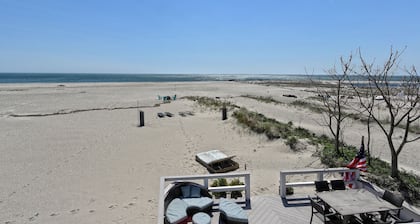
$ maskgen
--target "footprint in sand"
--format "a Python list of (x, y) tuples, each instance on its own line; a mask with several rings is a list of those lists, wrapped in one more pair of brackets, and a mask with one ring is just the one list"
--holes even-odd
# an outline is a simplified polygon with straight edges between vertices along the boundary
[(127, 209), (135, 205), (135, 203), (133, 202), (131, 202), (127, 205), (123, 207), (126, 209)]
[(73, 215), (76, 214), (81, 210), (79, 209), (74, 209), (69, 212)]
[(37, 216), (39, 216), (39, 213), (36, 213), (36, 214), (28, 219), (30, 221), (34, 221)]

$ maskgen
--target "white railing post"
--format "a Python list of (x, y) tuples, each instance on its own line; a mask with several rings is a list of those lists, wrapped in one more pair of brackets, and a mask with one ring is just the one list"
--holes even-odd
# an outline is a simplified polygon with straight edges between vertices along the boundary
[(355, 180), (357, 180), (358, 181), (360, 177), (360, 171), (361, 170), (357, 169), (355, 171)]
[(250, 210), (251, 206), (250, 191), (250, 173), (246, 174), (245, 175), (245, 192), (246, 204), (246, 208), (249, 208)]
[(208, 189), (209, 185), (208, 184), (208, 180), (210, 179), (206, 178), (204, 179), (204, 183), (203, 183), (206, 188)]
[(359, 188), (360, 188), (361, 185), (359, 181), (360, 177), (360, 171), (361, 170), (357, 169), (355, 171), (355, 181), (354, 179), (356, 187)]
[(285, 198), (286, 194), (286, 174), (281, 171), (280, 172), (280, 194), (282, 198)]
[(319, 172), (317, 175), (317, 180), (319, 181), (323, 181), (324, 173), (323, 172)]
[(160, 180), (160, 192), (158, 206), (158, 215), (157, 220), (158, 218), (158, 224), (164, 224), (164, 199), (165, 201), (164, 195), (165, 181), (165, 177), (161, 177)]

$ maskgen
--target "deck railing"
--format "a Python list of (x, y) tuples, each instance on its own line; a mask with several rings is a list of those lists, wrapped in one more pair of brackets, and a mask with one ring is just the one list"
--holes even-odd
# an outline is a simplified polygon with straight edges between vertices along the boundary
[[(280, 171), (280, 185), (279, 189), (281, 197), (284, 198), (286, 197), (286, 188), (289, 187), (296, 187), (313, 186), (315, 180), (320, 181), (324, 180), (324, 174), (331, 173), (336, 173), (355, 172), (355, 180), (346, 182), (346, 184), (348, 184), (352, 183), (357, 185), (357, 181), (359, 178), (360, 173), (359, 169), (339, 168), (327, 168), (325, 169), (313, 169), (291, 170), (284, 170)], [(301, 175), (303, 174), (317, 174), (317, 178), (313, 181), (305, 182), (288, 182), (286, 181), (286, 177), (292, 175)]]
[[(246, 208), (251, 208), (250, 193), (250, 172), (237, 172), (239, 173), (215, 174), (200, 175), (180, 176), (168, 176), (160, 178), (160, 192), (158, 210), (158, 224), (164, 224), (164, 210), (165, 190), (169, 184), (173, 182), (186, 181), (190, 181), (201, 184), (208, 189), (209, 192), (224, 192), (241, 191), (245, 191), (245, 196), (244, 201), (237, 201), (238, 203), (244, 202)], [(209, 180), (214, 180), (220, 178), (244, 178), (244, 185), (227, 186), (223, 186), (213, 187), (209, 186)]]

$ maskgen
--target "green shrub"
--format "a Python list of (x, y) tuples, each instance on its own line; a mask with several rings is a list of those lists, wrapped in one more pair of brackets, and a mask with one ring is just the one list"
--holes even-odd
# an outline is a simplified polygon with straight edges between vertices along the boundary
[(286, 195), (293, 195), (294, 194), (294, 190), (293, 187), (286, 187)]
[[(232, 191), (231, 194), (231, 198), (235, 198), (236, 199), (242, 197), (242, 191)], [(232, 179), (229, 185), (230, 186), (242, 185), (245, 183), (241, 182), (237, 177), (236, 179)]]
[(289, 136), (285, 143), (287, 145), (293, 150), (296, 150), (296, 146), (298, 142), (297, 138), (294, 136)]
[[(216, 181), (215, 179), (211, 185), (211, 187), (217, 187), (224, 186), (228, 186), (227, 180), (224, 178), (218, 178)], [(226, 198), (226, 192), (213, 192), (212, 194), (214, 195), (216, 199), (221, 198)]]
[[(224, 178), (218, 178), (212, 182), (211, 187), (230, 186), (242, 185), (245, 184), (238, 179), (239, 178), (233, 179), (228, 183), (228, 181)], [(213, 192), (212, 194), (214, 195), (216, 199), (221, 198), (226, 198), (227, 194), (226, 192)], [(237, 198), (242, 197), (242, 191), (232, 191), (231, 194), (231, 198)]]

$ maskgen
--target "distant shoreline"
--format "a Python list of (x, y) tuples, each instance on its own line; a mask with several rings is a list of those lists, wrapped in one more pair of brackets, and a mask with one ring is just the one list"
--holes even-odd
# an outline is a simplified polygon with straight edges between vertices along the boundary
[[(124, 74), (102, 73), (0, 73), (0, 84), (9, 83), (60, 83), (121, 83), (126, 82), (130, 83), (141, 82), (192, 82), (215, 81), (286, 81), (305, 82), (309, 80), (309, 76), (313, 81), (332, 81), (332, 77), (329, 75), (316, 75), (294, 74)], [(401, 81), (404, 76), (393, 76), (390, 81)]]
[[(302, 80), (307, 77), (304, 75), (288, 75), (284, 74), (280, 75), (266, 74), (240, 74), (236, 75), (228, 74), (117, 74), (105, 73), (101, 74), (95, 73), (0, 73), (0, 83), (104, 83), (127, 82), (193, 82), (200, 81), (198, 82), (207, 81), (247, 81), (270, 80)], [(329, 77), (319, 75), (324, 79)]]

